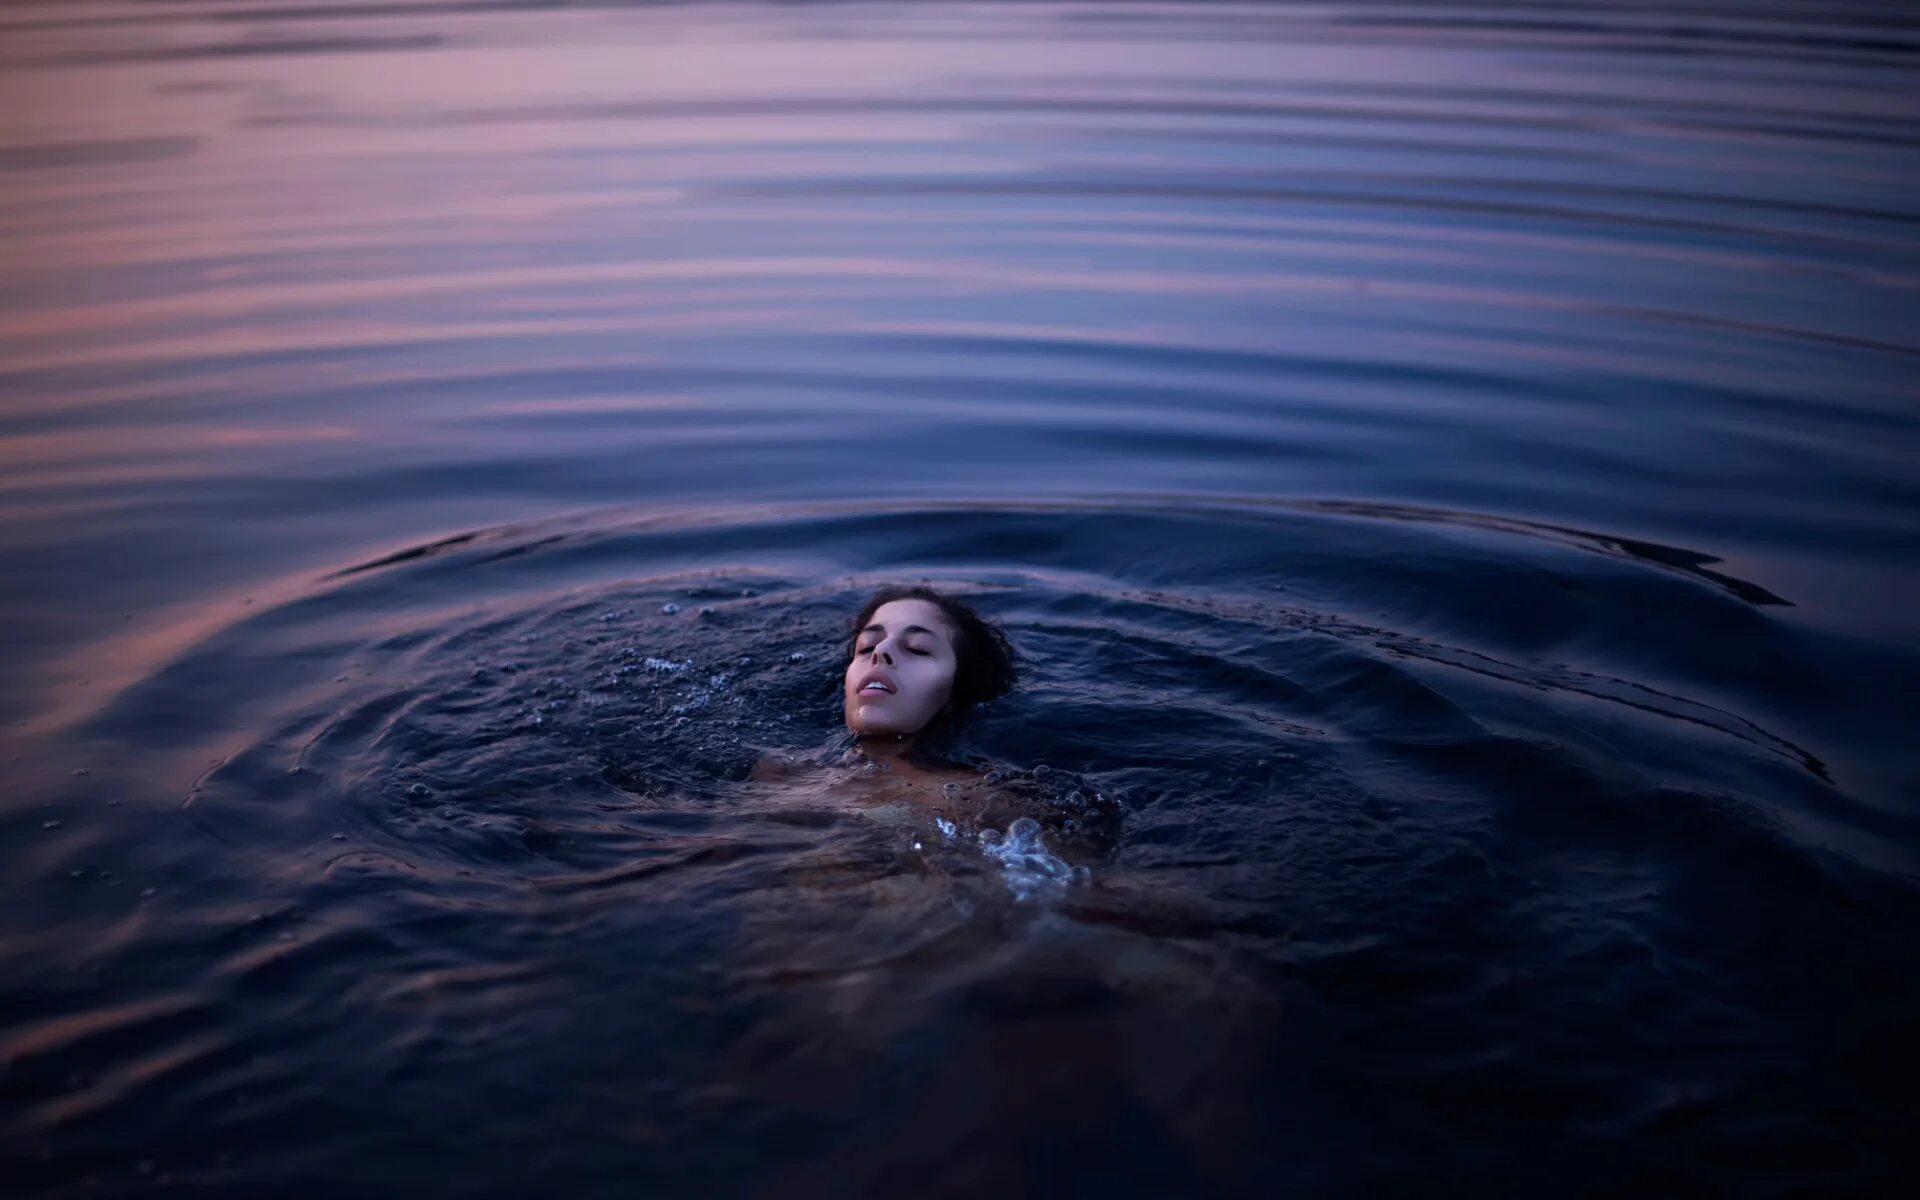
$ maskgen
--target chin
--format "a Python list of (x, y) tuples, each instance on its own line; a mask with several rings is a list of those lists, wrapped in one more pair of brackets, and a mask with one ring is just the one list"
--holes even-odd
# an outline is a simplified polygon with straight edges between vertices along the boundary
[(865, 710), (847, 714), (845, 723), (850, 731), (856, 735), (901, 735), (917, 732), (920, 726), (909, 726), (899, 719), (891, 719), (886, 714)]

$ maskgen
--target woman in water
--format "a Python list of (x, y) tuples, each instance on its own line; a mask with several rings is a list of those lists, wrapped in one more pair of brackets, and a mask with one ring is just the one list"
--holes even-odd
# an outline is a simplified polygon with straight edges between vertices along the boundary
[(799, 791), (833, 808), (848, 806), (870, 821), (900, 829), (903, 843), (917, 853), (972, 843), (999, 861), (1006, 880), (1018, 898), (1058, 891), (1077, 873), (1049, 847), (1049, 839), (1078, 856), (1095, 857), (1116, 831), (1118, 811), (1098, 792), (1042, 783), (1059, 775), (1041, 766), (1030, 772), (978, 772), (940, 754), (980, 706), (1011, 689), (1017, 674), (1013, 650), (1004, 632), (960, 601), (924, 586), (884, 588), (866, 602), (852, 622), (841, 686), (843, 719), (855, 743), (838, 764), (802, 763), (785, 754), (761, 760), (750, 775), (755, 782), (780, 781), (783, 801)]
[[(939, 758), (937, 751), (966, 725), (977, 707), (1007, 693), (1017, 676), (1013, 650), (1004, 632), (961, 601), (925, 586), (884, 588), (871, 597), (854, 618), (842, 682), (843, 718), (855, 740), (852, 752), (869, 774), (882, 777), (889, 799), (952, 798), (963, 782), (978, 782), (975, 774)], [(752, 774), (756, 780), (791, 776), (792, 760), (782, 757), (761, 761)]]

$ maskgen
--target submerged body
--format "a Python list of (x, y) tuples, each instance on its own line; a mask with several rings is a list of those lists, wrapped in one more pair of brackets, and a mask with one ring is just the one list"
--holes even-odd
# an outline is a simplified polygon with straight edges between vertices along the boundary
[(1009, 807), (1012, 794), (1002, 781), (955, 764), (911, 759), (904, 755), (874, 756), (858, 743), (836, 763), (824, 764), (781, 752), (762, 756), (748, 776), (758, 792), (782, 794), (806, 805), (835, 809), (851, 808), (877, 820), (893, 823), (946, 821), (977, 830), (982, 821)]
[[(842, 815), (854, 817), (892, 845), (894, 855), (911, 859), (911, 873), (953, 875), (997, 874), (1014, 901), (1061, 897), (1070, 884), (1090, 880), (1089, 863), (1106, 849), (1101, 833), (1112, 833), (1102, 821), (1077, 819), (1032, 779), (979, 773), (951, 765), (869, 759), (856, 748), (834, 763), (803, 762), (782, 754), (762, 759), (748, 779), (757, 800), (774, 802), (790, 821), (805, 813), (829, 819)], [(837, 874), (839, 863), (826, 870), (829, 878)]]

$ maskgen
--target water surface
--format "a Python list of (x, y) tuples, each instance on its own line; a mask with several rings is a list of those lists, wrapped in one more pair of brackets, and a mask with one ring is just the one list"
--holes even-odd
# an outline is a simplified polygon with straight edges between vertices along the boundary
[[(24, 1194), (632, 1194), (1204, 1195), (1874, 1190), (1899, 1176), (1916, 1112), (1894, 1067), (1915, 1045), (1919, 594), (1920, 133), (1912, 98), (1920, 22), (1898, 5), (1642, 6), (1099, 4), (552, 5), (29, 2), (0, 14), (0, 701), (0, 848), (0, 1157)], [(874, 585), (926, 577), (1006, 622), (1028, 669), (958, 750), (1006, 799), (986, 814), (866, 807), (835, 726), (841, 623)], [(746, 778), (760, 754), (798, 754), (839, 782), (803, 795)]]

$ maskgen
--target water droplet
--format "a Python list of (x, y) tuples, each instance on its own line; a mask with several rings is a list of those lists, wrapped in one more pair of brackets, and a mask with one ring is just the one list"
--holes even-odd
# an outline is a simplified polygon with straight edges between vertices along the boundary
[(670, 602), (662, 605), (661, 612), (666, 615), (673, 615), (677, 614), (681, 611), (679, 605), (675, 603)]

